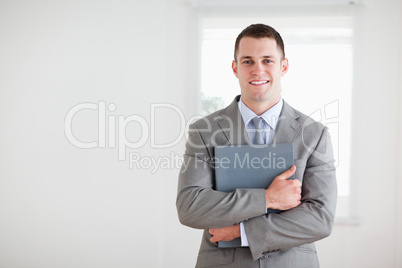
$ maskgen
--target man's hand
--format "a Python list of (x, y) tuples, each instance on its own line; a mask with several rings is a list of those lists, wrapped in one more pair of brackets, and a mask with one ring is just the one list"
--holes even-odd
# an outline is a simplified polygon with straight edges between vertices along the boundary
[(230, 241), (236, 238), (240, 237), (240, 224), (237, 224), (232, 226), (216, 229), (213, 228), (209, 229), (209, 232), (212, 236), (210, 240), (212, 242), (226, 241)]
[(290, 169), (284, 172), (276, 177), (271, 184), (268, 189), (265, 190), (266, 200), (267, 204), (267, 208), (274, 209), (285, 210), (293, 208), (297, 206), (301, 203), (301, 183), (298, 179), (290, 180), (286, 180), (295, 173), (296, 167), (293, 165)]

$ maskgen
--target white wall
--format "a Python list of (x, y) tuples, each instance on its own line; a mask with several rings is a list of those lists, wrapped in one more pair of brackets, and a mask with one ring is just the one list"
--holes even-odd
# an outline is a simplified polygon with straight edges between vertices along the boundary
[(365, 6), (356, 11), (355, 33), (356, 37), (355, 77), (353, 98), (352, 137), (352, 164), (351, 177), (358, 180), (359, 187), (361, 215), (361, 223), (357, 225), (336, 225), (331, 237), (319, 243), (319, 247), (324, 267), (401, 267), (401, 256), (394, 246), (401, 241), (395, 234), (400, 230), (401, 222), (397, 223), (397, 219), (401, 214), (401, 205), (400, 192), (396, 189), (400, 179), (398, 175), (398, 143), (402, 139), (398, 134), (398, 124), (402, 121), (397, 109), (401, 104), (399, 96), (401, 91), (400, 79), (401, 67), (401, 36), (400, 5), (399, 1), (366, 1)]
[[(402, 99), (402, 45), (402, 34), (399, 34), (399, 81), (399, 87), (398, 94), (399, 92), (398, 105), (399, 115), (397, 123), (399, 127), (398, 136), (398, 146), (397, 169), (397, 176), (396, 178), (397, 182), (396, 193), (397, 197), (396, 216), (397, 218), (396, 223), (397, 229), (395, 238), (396, 242), (395, 252), (396, 252), (396, 267), (402, 267), (402, 257), (400, 253), (402, 250), (402, 228), (399, 226), (402, 226), (402, 179), (402, 165), (400, 164), (402, 161)], [(399, 4), (399, 33), (401, 32), (402, 28), (402, 4)]]
[[(196, 50), (196, 14), (185, 0), (127, 1), (86, 1), (0, 1), (0, 8), (0, 134), (0, 267), (193, 267), (197, 254), (201, 232), (180, 225), (176, 217), (175, 200), (178, 169), (172, 164), (153, 173), (148, 169), (130, 169), (128, 160), (118, 161), (118, 148), (81, 149), (70, 144), (64, 133), (64, 120), (70, 108), (80, 103), (105, 101), (117, 105), (116, 111), (106, 113), (111, 117), (138, 115), (150, 124), (150, 103), (169, 103), (179, 107), (188, 118), (194, 111), (199, 56)], [(402, 130), (402, 93), (401, 70), (402, 56), (401, 5), (398, 0), (367, 0), (365, 6), (356, 12), (357, 41), (353, 121), (353, 149), (352, 176), (361, 183), (363, 197), (361, 225), (336, 225), (332, 236), (320, 242), (318, 246), (322, 267), (401, 267), (402, 209), (401, 188)], [(156, 137), (158, 143), (173, 141), (180, 133), (178, 112), (166, 108), (157, 110)], [(79, 139), (87, 141), (98, 140), (98, 111), (86, 110), (77, 113), (73, 120), (73, 132)], [(127, 149), (126, 153), (138, 153), (145, 159), (163, 159), (183, 153), (183, 141), (167, 149), (152, 149), (150, 139), (139, 149)], [(141, 124), (133, 122), (127, 128), (127, 136), (132, 142), (141, 139)]]

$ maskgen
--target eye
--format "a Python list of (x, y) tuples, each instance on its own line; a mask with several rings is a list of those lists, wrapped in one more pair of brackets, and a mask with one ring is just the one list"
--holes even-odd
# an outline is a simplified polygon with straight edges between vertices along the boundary
[(272, 63), (272, 60), (264, 60), (265, 63)]
[(250, 60), (247, 60), (243, 61), (243, 64), (251, 64), (251, 61)]

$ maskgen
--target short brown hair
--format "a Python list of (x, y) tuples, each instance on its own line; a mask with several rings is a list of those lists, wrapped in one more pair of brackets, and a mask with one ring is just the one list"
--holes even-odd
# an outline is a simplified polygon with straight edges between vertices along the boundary
[(280, 35), (275, 29), (270, 26), (263, 24), (252, 24), (243, 30), (238, 36), (235, 43), (234, 55), (234, 59), (236, 62), (236, 56), (239, 48), (239, 44), (241, 40), (243, 37), (262, 38), (270, 38), (275, 40), (277, 44), (281, 51), (282, 57), (283, 60), (285, 58), (285, 54), (284, 43), (281, 36)]

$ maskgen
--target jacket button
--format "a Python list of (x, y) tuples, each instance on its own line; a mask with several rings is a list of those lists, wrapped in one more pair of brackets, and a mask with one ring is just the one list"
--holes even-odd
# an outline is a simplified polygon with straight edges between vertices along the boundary
[(259, 258), (262, 260), (264, 260), (268, 258), (268, 253), (266, 253)]

